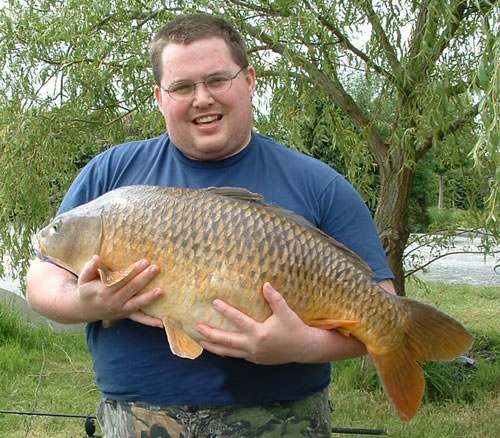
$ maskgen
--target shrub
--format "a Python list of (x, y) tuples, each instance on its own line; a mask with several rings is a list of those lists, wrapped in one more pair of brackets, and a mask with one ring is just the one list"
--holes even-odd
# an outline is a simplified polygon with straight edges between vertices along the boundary
[(462, 225), (466, 222), (466, 211), (454, 208), (444, 208), (440, 209), (436, 207), (429, 207), (427, 210), (428, 216), (430, 219), (430, 226), (434, 229), (440, 229), (454, 227)]

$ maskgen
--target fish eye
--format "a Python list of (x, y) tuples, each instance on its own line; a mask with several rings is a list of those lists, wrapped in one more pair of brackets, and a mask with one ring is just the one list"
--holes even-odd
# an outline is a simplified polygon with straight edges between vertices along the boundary
[(58, 233), (60, 230), (62, 222), (61, 220), (57, 220), (55, 221), (54, 221), (51, 227), (51, 231), (55, 233)]

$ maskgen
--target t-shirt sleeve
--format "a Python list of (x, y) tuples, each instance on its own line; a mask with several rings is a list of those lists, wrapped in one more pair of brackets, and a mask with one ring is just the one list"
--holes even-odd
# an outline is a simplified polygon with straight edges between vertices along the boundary
[(58, 214), (62, 213), (92, 200), (96, 198), (105, 192), (105, 188), (102, 179), (102, 172), (100, 172), (100, 167), (96, 158), (94, 158), (82, 169), (75, 179), (66, 193), (60, 206), (58, 212)]
[(366, 261), (374, 273), (374, 279), (378, 281), (395, 278), (389, 267), (382, 243), (378, 235), (378, 230), (369, 210), (360, 195), (348, 181), (342, 175), (337, 175), (322, 192), (319, 200), (320, 204), (321, 218), (320, 228), (348, 247)]

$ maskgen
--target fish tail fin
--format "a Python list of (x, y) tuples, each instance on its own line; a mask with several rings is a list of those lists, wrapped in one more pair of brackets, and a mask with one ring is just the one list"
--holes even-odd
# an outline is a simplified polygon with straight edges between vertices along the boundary
[(392, 401), (401, 419), (405, 421), (411, 420), (415, 415), (420, 405), (424, 393), (425, 383), (422, 369), (419, 365), (413, 358), (408, 356), (407, 352), (402, 349), (394, 353), (383, 355), (371, 355), (377, 369), (386, 394)]
[(424, 394), (425, 383), (423, 373), (419, 363), (432, 360), (451, 360), (469, 349), (474, 338), (459, 322), (433, 307), (410, 299), (404, 299), (403, 304), (407, 312), (408, 318), (401, 344), (395, 349), (385, 353), (370, 352), (377, 368), (386, 393), (393, 402), (402, 420), (409, 421), (417, 412)]
[(468, 350), (471, 346), (473, 341), (473, 337), (465, 328), (461, 323), (432, 306), (409, 299), (405, 298), (404, 305), (407, 309), (409, 317), (409, 323), (406, 329), (406, 342), (411, 353), (416, 360), (421, 361), (442, 361), (451, 360)]

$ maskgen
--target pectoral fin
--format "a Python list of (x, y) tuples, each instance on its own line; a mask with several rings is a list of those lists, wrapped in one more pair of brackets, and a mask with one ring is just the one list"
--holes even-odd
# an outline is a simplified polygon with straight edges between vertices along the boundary
[(327, 330), (336, 329), (344, 335), (349, 336), (352, 329), (359, 325), (359, 320), (346, 320), (324, 319), (317, 319), (309, 322), (307, 324), (313, 327), (319, 328)]
[(202, 353), (203, 349), (200, 344), (193, 339), (180, 328), (177, 322), (164, 318), (163, 322), (167, 336), (170, 348), (173, 354), (183, 358), (194, 359)]
[(116, 271), (113, 271), (106, 267), (102, 267), (98, 269), (99, 274), (101, 279), (106, 286), (122, 285), (128, 282), (131, 278), (135, 268), (135, 264), (133, 264), (128, 267), (124, 269)]

